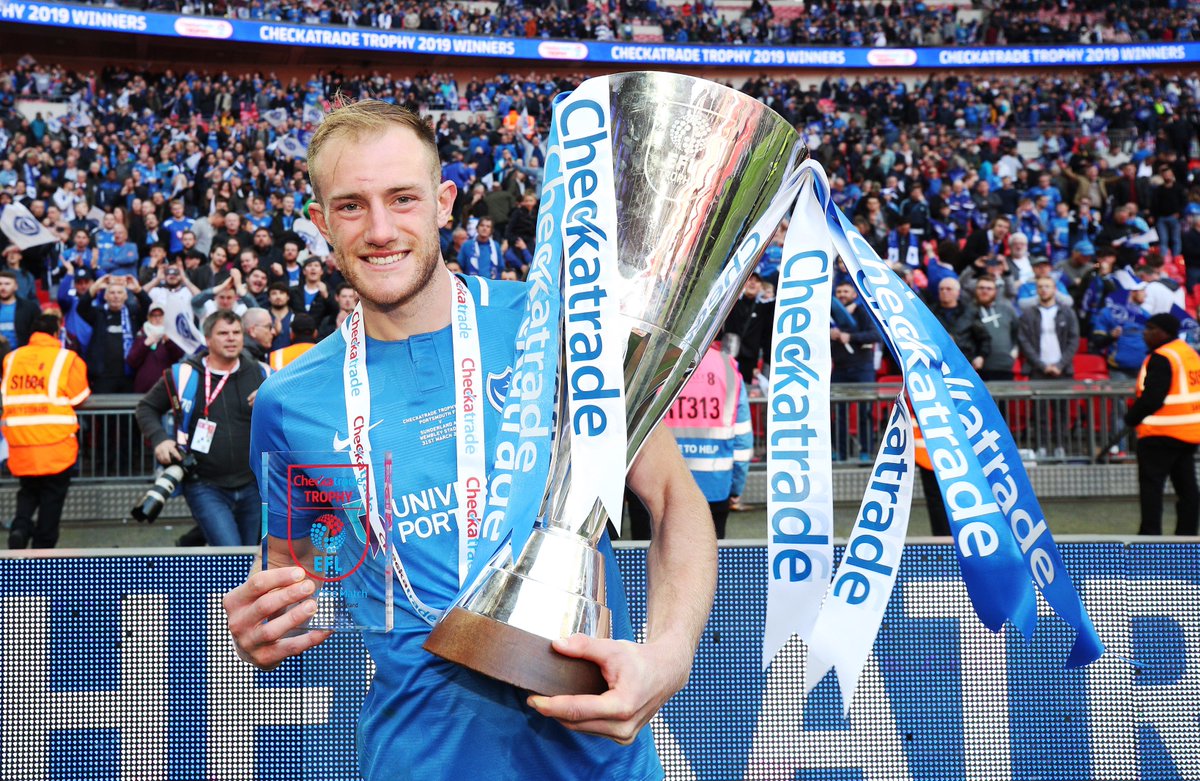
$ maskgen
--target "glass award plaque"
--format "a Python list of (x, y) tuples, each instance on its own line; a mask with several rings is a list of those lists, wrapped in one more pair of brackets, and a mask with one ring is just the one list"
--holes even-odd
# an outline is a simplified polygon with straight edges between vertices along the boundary
[(262, 557), (264, 569), (299, 565), (316, 587), (317, 611), (302, 629), (325, 629), (343, 632), (387, 632), (393, 628), (392, 454), (388, 452), (373, 458), (371, 462), (356, 463), (350, 453), (333, 451), (279, 451), (262, 453)]

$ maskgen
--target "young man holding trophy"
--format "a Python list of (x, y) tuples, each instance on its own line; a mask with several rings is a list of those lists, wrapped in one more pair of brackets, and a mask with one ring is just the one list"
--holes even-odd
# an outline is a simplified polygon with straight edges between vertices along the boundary
[[(435, 137), (417, 114), (379, 101), (364, 101), (337, 109), (326, 117), (309, 145), (309, 168), (315, 195), (311, 218), (335, 252), (340, 270), (361, 299), (360, 308), (332, 335), (264, 384), (256, 399), (252, 431), (252, 462), (265, 452), (332, 449), (364, 454), (396, 453), (390, 512), (395, 565), (404, 593), (396, 598), (395, 627), (391, 632), (363, 636), (377, 669), (359, 724), (359, 761), (365, 778), (511, 778), (650, 779), (663, 777), (647, 724), (660, 707), (686, 683), (715, 588), (716, 548), (710, 512), (669, 433), (660, 427), (649, 434), (626, 478), (655, 519), (647, 563), (650, 586), (643, 642), (635, 642), (607, 537), (602, 541), (614, 639), (577, 634), (552, 641), (556, 654), (595, 662), (609, 689), (602, 694), (533, 695), (423, 651), (432, 623), (463, 589), (479, 538), (492, 531), (478, 521), (493, 440), (500, 428), (504, 389), (514, 367), (514, 347), (531, 285), (457, 277), (447, 271), (440, 255), (438, 229), (447, 222), (456, 196), (455, 184), (441, 181)], [(325, 641), (329, 631), (304, 628), (316, 610), (314, 581), (288, 558), (287, 546), (270, 546), (268, 567), (256, 570), (224, 600), (239, 657), (265, 671)]]

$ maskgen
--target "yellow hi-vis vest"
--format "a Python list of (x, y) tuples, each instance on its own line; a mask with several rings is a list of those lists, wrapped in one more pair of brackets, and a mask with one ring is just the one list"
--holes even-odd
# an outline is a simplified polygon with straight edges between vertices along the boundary
[[(1170, 362), (1172, 369), (1171, 385), (1162, 407), (1144, 419), (1137, 427), (1137, 437), (1164, 436), (1195, 444), (1200, 444), (1200, 356), (1181, 339), (1176, 339), (1156, 349), (1153, 353), (1166, 357)], [(1148, 356), (1139, 373), (1137, 385), (1138, 397), (1143, 393)]]
[(7, 355), (4, 361), (2, 394), (3, 410), (0, 428), (10, 447), (9, 468), (15, 476), (38, 476), (59, 474), (72, 466), (77, 459), (78, 445), (75, 434), (79, 427), (74, 408), (90, 395), (86, 364), (73, 352), (62, 347), (56, 338), (48, 334), (33, 333), (29, 344)]

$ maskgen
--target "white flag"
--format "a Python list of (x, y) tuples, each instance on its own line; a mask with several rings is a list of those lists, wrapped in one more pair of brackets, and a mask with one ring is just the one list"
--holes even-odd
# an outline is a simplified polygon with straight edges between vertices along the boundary
[(1113, 277), (1121, 288), (1127, 290), (1135, 289), (1140, 285), (1142, 281), (1136, 274), (1130, 266), (1126, 266), (1114, 273)]
[(310, 254), (317, 257), (324, 258), (331, 254), (331, 249), (312, 221), (305, 218), (297, 218), (293, 224), (293, 231), (303, 239)]
[(281, 108), (264, 111), (261, 117), (273, 126), (277, 128), (285, 127), (288, 120), (288, 113), (286, 109)]
[(291, 136), (282, 136), (276, 143), (276, 151), (280, 154), (297, 159), (304, 159), (307, 155), (307, 150), (305, 145), (297, 139)]
[(18, 202), (13, 202), (5, 207), (0, 216), (0, 230), (8, 237), (11, 242), (23, 250), (36, 246), (58, 242), (58, 238), (35, 218), (24, 205)]
[(324, 118), (324, 113), (320, 107), (316, 105), (307, 105), (303, 107), (302, 119), (305, 124), (319, 125)]
[(195, 325), (190, 301), (180, 296), (169, 295), (161, 300), (156, 300), (156, 303), (161, 303), (164, 309), (164, 325), (166, 335), (188, 355), (195, 353), (207, 346)]

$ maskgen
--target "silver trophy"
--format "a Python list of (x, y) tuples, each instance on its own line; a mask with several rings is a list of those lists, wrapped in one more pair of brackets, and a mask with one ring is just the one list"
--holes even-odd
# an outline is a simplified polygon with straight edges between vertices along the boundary
[[(626, 469), (695, 369), (773, 235), (782, 214), (776, 196), (783, 182), (808, 153), (789, 123), (762, 103), (730, 88), (692, 77), (649, 72), (613, 75), (609, 77), (620, 282), (616, 294), (629, 335), (624, 360), (628, 444)], [(608, 687), (596, 664), (555, 654), (549, 641), (577, 633), (610, 637), (610, 612), (606, 604), (604, 558), (596, 547), (609, 518), (598, 501), (585, 517), (565, 517), (564, 507), (572, 482), (569, 418), (560, 370), (559, 415), (550, 475), (538, 523), (515, 563), (494, 563), (443, 617), (424, 644), (430, 652), (521, 688), (546, 695), (604, 692)], [(722, 273), (735, 257), (742, 266), (736, 276)]]

